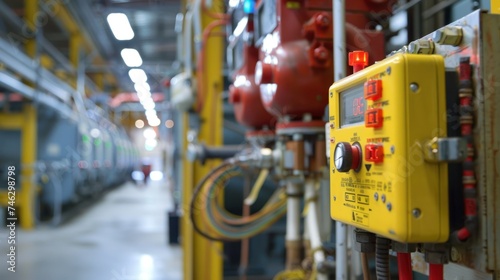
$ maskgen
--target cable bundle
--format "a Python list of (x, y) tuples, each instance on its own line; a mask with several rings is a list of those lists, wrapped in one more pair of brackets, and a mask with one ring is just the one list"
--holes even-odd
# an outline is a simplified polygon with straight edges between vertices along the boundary
[[(262, 232), (268, 228), (283, 216), (286, 212), (286, 199), (284, 189), (279, 189), (272, 195), (264, 206), (256, 213), (245, 217), (233, 214), (227, 211), (221, 204), (221, 199), (217, 194), (222, 193), (227, 182), (230, 178), (245, 176), (241, 166), (230, 161), (226, 161), (215, 169), (209, 174), (203, 178), (196, 188), (191, 201), (190, 210), (190, 218), (194, 228), (198, 233), (207, 238), (216, 241), (233, 241), (252, 237)], [(259, 178), (253, 188), (260, 188), (264, 181), (263, 179)]]

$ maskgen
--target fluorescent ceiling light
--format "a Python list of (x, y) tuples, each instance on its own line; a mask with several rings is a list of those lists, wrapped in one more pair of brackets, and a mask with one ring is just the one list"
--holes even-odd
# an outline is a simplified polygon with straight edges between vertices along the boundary
[(146, 110), (145, 112), (145, 116), (146, 114), (147, 118), (154, 117), (156, 117), (156, 110), (152, 109), (150, 110)]
[(141, 93), (150, 93), (150, 91), (151, 89), (149, 84), (147, 83), (136, 83), (135, 85), (134, 83), (134, 87), (136, 91), (136, 92)]
[(150, 97), (145, 97), (139, 100), (142, 105), (149, 103), (154, 103), (153, 99)]
[(155, 120), (148, 121), (148, 124), (153, 127), (159, 126), (161, 122), (159, 119), (153, 119)]
[(133, 69), (129, 70), (129, 77), (131, 78), (132, 82), (136, 84), (145, 83), (147, 80), (147, 76), (144, 70), (135, 68), (136, 69)]
[(142, 65), (143, 61), (139, 53), (136, 49), (130, 48), (125, 48), (121, 51), (121, 55), (125, 63), (128, 67), (139, 67)]
[(137, 95), (139, 99), (139, 101), (140, 101), (146, 98), (151, 97), (151, 93), (149, 92), (138, 92)]
[(134, 33), (129, 21), (126, 15), (122, 13), (112, 13), (108, 15), (107, 20), (113, 34), (117, 40), (130, 40), (134, 37)]
[(143, 104), (144, 109), (146, 110), (150, 110), (155, 109), (155, 103), (153, 102), (149, 103), (147, 103)]

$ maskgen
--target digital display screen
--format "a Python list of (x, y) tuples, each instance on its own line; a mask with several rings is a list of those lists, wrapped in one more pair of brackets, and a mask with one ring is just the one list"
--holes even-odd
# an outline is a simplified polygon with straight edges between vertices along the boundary
[(366, 109), (366, 101), (364, 97), (364, 84), (359, 85), (351, 88), (340, 93), (340, 117), (341, 127), (349, 125), (364, 123), (364, 117)]

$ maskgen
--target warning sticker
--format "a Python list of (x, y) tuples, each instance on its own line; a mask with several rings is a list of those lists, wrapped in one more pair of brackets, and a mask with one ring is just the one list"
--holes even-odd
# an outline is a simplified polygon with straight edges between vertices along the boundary
[(369, 226), (369, 215), (366, 213), (364, 213), (356, 211), (352, 211), (352, 221), (356, 223), (361, 224), (365, 226)]

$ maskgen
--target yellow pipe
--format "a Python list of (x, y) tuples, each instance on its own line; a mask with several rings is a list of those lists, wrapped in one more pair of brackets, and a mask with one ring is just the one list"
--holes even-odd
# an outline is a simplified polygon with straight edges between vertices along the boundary
[(78, 67), (80, 59), (80, 53), (82, 41), (82, 36), (78, 33), (74, 33), (70, 36), (69, 45), (69, 58), (74, 67)]
[[(81, 36), (82, 34), (81, 30), (71, 14), (62, 3), (56, 1), (51, 8), (53, 16), (59, 20), (71, 35), (76, 35)], [(82, 40), (83, 45), (88, 52), (96, 48), (87, 38), (84, 40)]]

